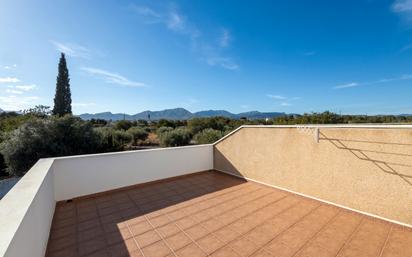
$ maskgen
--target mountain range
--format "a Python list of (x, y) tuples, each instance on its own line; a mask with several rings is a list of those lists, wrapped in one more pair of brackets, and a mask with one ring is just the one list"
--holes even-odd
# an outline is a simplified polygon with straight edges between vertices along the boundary
[(103, 112), (99, 113), (91, 114), (90, 113), (80, 114), (79, 117), (85, 120), (96, 119), (113, 120), (113, 121), (125, 119), (128, 120), (148, 120), (150, 115), (150, 120), (168, 119), (175, 120), (184, 120), (193, 118), (198, 117), (215, 117), (219, 116), (224, 117), (235, 119), (245, 118), (252, 119), (271, 118), (281, 116), (286, 114), (282, 112), (265, 112), (253, 111), (240, 113), (236, 114), (223, 110), (208, 110), (196, 112), (193, 113), (183, 108), (175, 108), (173, 109), (167, 109), (159, 111), (144, 111), (133, 115), (120, 113)]

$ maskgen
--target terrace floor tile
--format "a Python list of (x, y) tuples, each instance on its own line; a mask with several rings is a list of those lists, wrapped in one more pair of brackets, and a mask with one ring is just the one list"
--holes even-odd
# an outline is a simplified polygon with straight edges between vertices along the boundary
[(67, 203), (61, 202), (57, 204), (49, 239), (46, 257), (106, 257), (129, 256), (162, 257), (185, 257), (219, 256), (228, 257), (248, 256), (259, 257), (279, 256), (312, 257), (374, 256), (387, 257), (412, 257), (412, 229), (361, 214), (263, 185), (245, 180), (218, 172), (203, 172), (181, 177), (136, 186), (77, 199)]

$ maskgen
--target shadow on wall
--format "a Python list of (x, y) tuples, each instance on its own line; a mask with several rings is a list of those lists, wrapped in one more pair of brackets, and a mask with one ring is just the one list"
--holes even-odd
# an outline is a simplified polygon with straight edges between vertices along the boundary
[(213, 153), (214, 167), (216, 170), (222, 172), (231, 174), (244, 179), (245, 177), (235, 166), (225, 155), (225, 154), (221, 152), (218, 148), (214, 147)]
[[(353, 154), (356, 158), (373, 163), (378, 169), (385, 173), (397, 176), (403, 180), (406, 183), (412, 186), (412, 165), (390, 160), (389, 160), (383, 156), (387, 156), (412, 157), (412, 154), (394, 152), (390, 151), (363, 149), (359, 147), (352, 147), (348, 145), (351, 143), (370, 144), (374, 144), (382, 146), (391, 146), (391, 148), (402, 147), (410, 147), (412, 153), (412, 144), (399, 143), (393, 142), (381, 142), (377, 141), (357, 140), (346, 139), (329, 137), (323, 133), (319, 131), (319, 140), (324, 140), (328, 141), (337, 148), (348, 151)], [(403, 172), (397, 170), (396, 166), (405, 168), (411, 171), (410, 175)], [(379, 155), (379, 157), (372, 157), (371, 154)]]

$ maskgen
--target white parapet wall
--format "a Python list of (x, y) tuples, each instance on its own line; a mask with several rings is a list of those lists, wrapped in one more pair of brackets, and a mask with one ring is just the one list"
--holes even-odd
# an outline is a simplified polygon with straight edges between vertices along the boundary
[(0, 201), (0, 256), (7, 257), (43, 257), (45, 253), (56, 202), (147, 182), (213, 169), (213, 145), (192, 146), (133, 151), (42, 159), (38, 161), (22, 179)]
[(15, 257), (31, 256), (36, 257), (44, 256), (46, 248), (53, 215), (55, 206), (54, 192), (53, 173), (51, 167), (54, 159), (40, 159), (27, 173), (0, 201), (0, 256)]
[(197, 146), (192, 146), (133, 151), (125, 152), (101, 154), (56, 158), (53, 164), (54, 173), (55, 195), (55, 199), (59, 201), (110, 190), (166, 178), (178, 176), (200, 171), (204, 171), (213, 169), (213, 145), (201, 145)]

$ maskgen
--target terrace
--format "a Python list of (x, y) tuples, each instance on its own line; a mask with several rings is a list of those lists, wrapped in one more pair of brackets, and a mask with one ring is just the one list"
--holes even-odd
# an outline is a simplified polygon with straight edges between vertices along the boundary
[(158, 256), (304, 256), (308, 257), (337, 256), (412, 256), (412, 127), (399, 125), (375, 126), (334, 126), (244, 126), (212, 145), (206, 145), (44, 159), (40, 160), (0, 202), (0, 256)]

